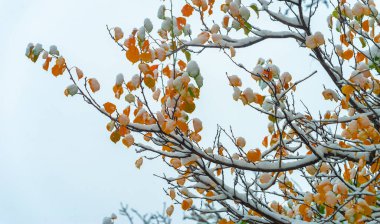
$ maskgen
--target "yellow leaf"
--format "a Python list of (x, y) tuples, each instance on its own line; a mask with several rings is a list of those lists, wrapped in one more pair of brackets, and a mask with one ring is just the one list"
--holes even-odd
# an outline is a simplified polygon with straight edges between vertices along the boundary
[(350, 85), (346, 85), (342, 87), (342, 90), (341, 88), (343, 95), (344, 93), (346, 97), (348, 97), (353, 93), (355, 89)]

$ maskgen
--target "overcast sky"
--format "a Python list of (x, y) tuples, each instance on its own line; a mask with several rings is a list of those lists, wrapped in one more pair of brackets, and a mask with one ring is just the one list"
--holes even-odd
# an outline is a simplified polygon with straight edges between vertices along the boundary
[[(167, 185), (152, 174), (161, 174), (166, 170), (160, 161), (145, 162), (140, 171), (134, 167), (134, 162), (139, 156), (131, 149), (126, 149), (120, 144), (115, 145), (110, 141), (105, 126), (108, 121), (78, 97), (66, 98), (63, 94), (63, 89), (70, 83), (67, 77), (56, 78), (41, 69), (42, 62), (33, 63), (24, 56), (26, 44), (40, 42), (46, 47), (52, 44), (57, 45), (69, 64), (79, 66), (87, 75), (95, 77), (101, 82), (102, 90), (96, 95), (101, 103), (112, 99), (112, 87), (115, 75), (121, 72), (129, 79), (136, 71), (126, 60), (124, 55), (109, 37), (104, 25), (121, 26), (127, 34), (134, 26), (141, 26), (145, 17), (155, 18), (159, 0), (95, 0), (32, 0), (0, 0), (0, 66), (0, 116), (0, 223), (21, 224), (25, 223), (34, 224), (53, 223), (60, 224), (89, 224), (100, 223), (103, 217), (119, 210), (119, 202), (124, 202), (142, 212), (161, 210), (164, 202), (171, 203), (161, 190)], [(236, 135), (245, 137), (250, 147), (256, 147), (266, 133), (266, 117), (253, 112), (248, 108), (232, 100), (232, 90), (228, 85), (225, 73), (240, 75), (241, 71), (237, 69), (216, 50), (209, 50), (203, 55), (194, 57), (200, 64), (205, 81), (195, 115), (204, 121), (203, 139), (205, 143), (211, 142), (214, 136), (217, 123), (227, 128), (232, 124)], [(297, 45), (292, 41), (269, 41), (247, 49), (237, 51), (237, 59), (253, 69), (259, 57), (270, 58), (284, 71), (289, 71), (295, 78), (310, 74), (317, 67), (305, 50), (295, 49)], [(319, 73), (298, 90), (311, 109), (321, 108), (322, 98), (322, 84), (326, 79), (325, 74)], [(248, 75), (243, 74), (243, 81), (251, 83), (253, 88), (257, 88)], [(178, 207), (174, 215), (176, 219), (182, 217), (182, 213)]]

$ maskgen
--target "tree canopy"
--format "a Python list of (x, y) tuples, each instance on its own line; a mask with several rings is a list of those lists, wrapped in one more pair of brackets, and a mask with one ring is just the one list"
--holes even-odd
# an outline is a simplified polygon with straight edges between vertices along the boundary
[[(115, 98), (113, 102), (102, 102), (96, 94), (101, 87), (99, 81), (71, 63), (61, 55), (56, 46), (44, 49), (41, 44), (28, 44), (25, 55), (35, 63), (40, 57), (44, 60), (42, 67), (56, 77), (64, 75), (72, 82), (64, 91), (65, 96), (78, 96), (110, 120), (106, 127), (112, 142), (135, 148), (136, 152), (142, 155), (134, 164), (139, 169), (147, 159), (161, 159), (165, 165), (175, 171), (176, 175), (160, 175), (168, 184), (164, 193), (174, 202), (165, 210), (169, 217), (177, 207), (190, 212), (199, 221), (215, 220), (218, 224), (245, 223), (378, 223), (380, 219), (379, 181), (380, 169), (380, 82), (378, 78), (380, 70), (380, 19), (374, 0), (341, 0), (333, 1), (311, 0), (227, 0), (223, 1), (207, 0), (191, 0), (179, 1), (165, 0), (158, 9), (156, 18), (162, 25), (155, 29), (150, 18), (127, 33), (120, 27), (107, 27), (108, 33), (127, 60), (135, 66), (135, 71), (129, 71), (129, 75), (118, 74), (112, 90)], [(220, 75), (231, 86), (232, 100), (259, 113), (260, 119), (269, 121), (267, 127), (251, 127), (267, 129), (267, 134), (254, 146), (247, 146), (245, 136), (235, 136), (233, 130), (219, 126), (214, 136), (202, 135), (203, 126), (202, 117), (196, 117), (192, 114), (197, 108), (197, 101), (202, 95), (203, 77), (207, 77), (197, 63), (197, 55), (215, 48), (230, 61), (230, 65), (240, 68), (241, 75)], [(237, 49), (251, 47), (258, 43), (270, 40), (281, 41), (291, 39), (320, 65), (320, 69), (293, 80), (292, 71), (280, 73), (280, 68), (270, 59), (256, 58), (257, 63), (246, 65), (236, 60)], [(310, 111), (307, 107), (308, 102), (304, 102), (306, 110), (297, 108), (294, 102), (302, 100), (296, 93), (297, 87), (317, 73), (322, 74), (330, 79), (334, 86), (314, 89), (310, 94), (318, 94), (326, 100), (335, 103), (331, 109), (324, 111)], [(313, 23), (325, 23), (326, 30), (314, 30)], [(204, 145), (202, 138), (213, 139), (213, 145)], [(328, 18), (321, 18), (318, 12), (329, 10)], [(249, 76), (253, 82), (244, 83), (239, 76)]]

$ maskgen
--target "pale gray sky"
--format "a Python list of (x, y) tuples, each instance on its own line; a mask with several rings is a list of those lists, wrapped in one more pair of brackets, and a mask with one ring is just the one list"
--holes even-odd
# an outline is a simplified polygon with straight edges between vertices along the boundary
[[(112, 87), (115, 75), (121, 72), (128, 78), (135, 73), (136, 69), (131, 67), (120, 50), (108, 36), (104, 25), (121, 26), (127, 34), (134, 26), (141, 26), (145, 17), (156, 18), (156, 10), (161, 1), (155, 0), (67, 0), (63, 1), (51, 0), (0, 0), (0, 66), (0, 109), (0, 224), (20, 224), (24, 223), (35, 224), (51, 223), (60, 224), (87, 224), (100, 223), (103, 217), (119, 210), (119, 202), (127, 202), (133, 207), (143, 212), (161, 210), (163, 202), (170, 202), (161, 189), (166, 186), (164, 182), (153, 176), (154, 173), (161, 174), (165, 169), (160, 160), (145, 162), (141, 170), (134, 168), (134, 162), (139, 156), (132, 150), (111, 142), (105, 127), (107, 120), (85, 103), (79, 97), (67, 98), (63, 95), (63, 90), (70, 83), (66, 77), (56, 78), (41, 69), (41, 60), (34, 65), (24, 55), (26, 45), (30, 42), (40, 42), (46, 47), (55, 43), (70, 65), (77, 65), (87, 74), (95, 77), (101, 82), (102, 90), (96, 95), (101, 103), (112, 98)], [(201, 118), (205, 127), (203, 134), (206, 143), (211, 142), (215, 133), (216, 123), (227, 127), (232, 124), (237, 135), (243, 135), (251, 147), (256, 147), (266, 132), (265, 128), (267, 123), (264, 117), (232, 100), (232, 91), (225, 77), (225, 72), (240, 75), (240, 72), (215, 49), (195, 58), (200, 64), (205, 83), (195, 116)], [(295, 77), (308, 74), (316, 67), (305, 50), (293, 49), (297, 46), (292, 40), (266, 42), (245, 50), (238, 50), (236, 59), (247, 64), (250, 69), (254, 67), (259, 57), (271, 58), (283, 71), (287, 70)], [(299, 91), (311, 108), (320, 108), (323, 102), (321, 94), (322, 84), (326, 78), (322, 72), (307, 82)], [(258, 88), (245, 73), (242, 78), (254, 88)], [(178, 207), (174, 217), (182, 217), (182, 213)]]

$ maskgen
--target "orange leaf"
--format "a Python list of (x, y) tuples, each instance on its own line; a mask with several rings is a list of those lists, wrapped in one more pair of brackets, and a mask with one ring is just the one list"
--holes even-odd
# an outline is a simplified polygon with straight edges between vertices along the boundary
[(222, 170), (223, 169), (219, 168), (215, 171), (217, 171), (217, 176), (220, 176), (222, 172)]
[(150, 68), (152, 72), (152, 73), (156, 70), (158, 69), (159, 65), (151, 65)]
[(182, 9), (181, 11), (183, 15), (183, 16), (188, 17), (192, 15), (194, 9), (193, 8), (190, 4), (186, 4)]
[(43, 65), (43, 69), (47, 71), (49, 67), (49, 64), (52, 58), (51, 57), (47, 57), (44, 64)]
[(111, 114), (116, 110), (116, 106), (113, 104), (109, 102), (106, 103), (102, 105), (104, 106), (106, 112), (110, 114)]
[(344, 170), (345, 170), (343, 174), (344, 179), (347, 181), (351, 180), (350, 179), (350, 171), (347, 166), (347, 164), (344, 164)]
[(257, 102), (256, 103), (260, 105), (262, 105), (264, 101), (265, 97), (259, 94), (256, 95), (257, 99)]
[(173, 168), (177, 169), (181, 167), (182, 166), (181, 161), (181, 160), (177, 158), (173, 158), (170, 160), (170, 164), (174, 167)]
[(218, 150), (218, 154), (222, 156), (223, 156), (224, 147), (223, 149), (223, 147), (219, 147)]
[(142, 51), (148, 51), (150, 45), (149, 40), (145, 40), (143, 43), (141, 50), (142, 48)]
[(177, 183), (179, 186), (183, 186), (185, 184), (186, 180), (186, 178), (184, 177), (177, 179)]
[(143, 163), (143, 159), (141, 156), (139, 159), (135, 161), (135, 165), (139, 170), (142, 165)]
[(229, 23), (229, 18), (230, 20), (229, 16), (225, 15), (227, 16), (224, 16), (223, 21), (222, 23), (224, 28), (227, 28)]
[(94, 93), (100, 89), (100, 85), (98, 81), (94, 78), (90, 78), (88, 81), (88, 82), (90, 86), (90, 88)]
[(76, 67), (76, 71), (78, 79), (79, 81), (84, 75), (81, 69), (80, 69)]
[[(207, 197), (211, 197), (215, 195), (214, 194), (213, 191), (208, 191), (206, 194)], [(213, 201), (208, 199), (207, 202), (210, 203)]]
[(371, 172), (373, 173), (377, 172), (380, 168), (380, 159), (377, 159), (376, 162), (373, 163), (370, 168)]
[(131, 134), (127, 134), (122, 140), (122, 142), (125, 146), (129, 148), (131, 146), (134, 144), (134, 138)]
[(351, 49), (347, 49), (349, 50), (344, 51), (342, 55), (342, 58), (346, 60), (348, 60), (352, 58), (353, 56), (353, 51)]
[(57, 64), (53, 66), (52, 69), (52, 74), (56, 77), (60, 75), (62, 75), (63, 71), (61, 70), (63, 70), (61, 66), (58, 66)]
[(228, 224), (232, 223), (233, 224), (233, 222), (231, 221), (227, 221), (227, 220), (223, 218), (224, 219), (220, 219), (218, 222), (218, 224)]
[(114, 85), (113, 90), (113, 91), (115, 94), (115, 98), (119, 99), (121, 95), (122, 95), (124, 91), (122, 86), (120, 85)]
[(125, 136), (128, 132), (129, 130), (125, 127), (127, 126), (120, 126), (119, 131), (119, 133), (121, 136)]
[(202, 0), (192, 0), (192, 2), (195, 6), (200, 7), (202, 6)]
[(353, 93), (355, 89), (350, 85), (346, 85), (342, 87), (342, 90), (341, 88), (343, 95), (344, 93), (346, 97), (348, 97)]
[(360, 62), (364, 60), (365, 59), (365, 55), (359, 52), (358, 52), (355, 59), (357, 62)]
[(118, 131), (114, 131), (110, 136), (111, 141), (115, 143), (116, 144), (120, 139), (120, 135)]
[(303, 217), (307, 216), (307, 215), (309, 208), (306, 204), (301, 204), (299, 207), (299, 212)]
[(188, 113), (192, 113), (195, 109), (196, 106), (195, 106), (194, 102), (190, 101), (185, 101), (181, 103), (180, 108), (181, 109)]
[(174, 206), (172, 205), (170, 206), (166, 209), (166, 214), (170, 217), (172, 214), (174, 210)]
[(170, 78), (170, 70), (169, 66), (166, 66), (162, 71), (163, 74)]
[(184, 61), (180, 60), (179, 59), (178, 64), (181, 70), (184, 70), (186, 67), (186, 63)]
[(127, 59), (131, 62), (134, 63), (138, 62), (140, 58), (140, 56), (138, 48), (136, 46), (132, 46), (127, 50), (126, 55)]
[(154, 78), (150, 75), (146, 75), (144, 78), (144, 83), (147, 87), (152, 88), (155, 86), (155, 82)]
[(142, 61), (147, 62), (151, 62), (152, 61), (152, 57), (150, 52), (145, 52), (140, 55)]
[(258, 149), (254, 149), (256, 150), (249, 150), (247, 154), (247, 158), (249, 162), (256, 162), (261, 160), (261, 151)]
[(186, 122), (181, 120), (177, 120), (176, 123), (177, 127), (183, 132), (187, 132), (188, 130), (188, 126)]
[(118, 117), (118, 122), (119, 120), (120, 125), (125, 126), (129, 124), (130, 120), (128, 116), (124, 114), (120, 114)]
[(174, 151), (169, 147), (171, 146), (165, 146), (167, 145), (163, 146), (162, 147), (163, 152), (164, 151), (170, 152)]
[(52, 74), (57, 77), (58, 75), (62, 75), (66, 68), (66, 66), (65, 59), (63, 57), (59, 57), (56, 61), (55, 64), (52, 69)]
[(123, 110), (123, 114), (127, 115), (129, 118), (130, 112), (130, 106), (129, 106)]
[(173, 200), (176, 196), (175, 190), (173, 189), (171, 189), (169, 194), (171, 199)]
[(340, 39), (341, 43), (342, 43), (347, 47), (349, 44), (346, 39), (347, 36), (345, 34), (341, 34), (340, 37)]
[(145, 141), (149, 142), (152, 138), (152, 133), (149, 132), (149, 133), (144, 134), (144, 137), (143, 137)]
[(124, 43), (125, 46), (129, 48), (134, 47), (136, 43), (136, 40), (134, 36), (132, 36), (127, 39), (126, 40)]
[(362, 27), (364, 31), (369, 32), (369, 22), (370, 21), (366, 20), (362, 23)]
[(190, 199), (186, 199), (182, 202), (181, 206), (183, 210), (186, 210), (190, 209), (193, 203), (193, 200), (189, 198)]
[(179, 17), (176, 19), (177, 23), (177, 28), (180, 30), (184, 29), (183, 28), (186, 24), (186, 19), (183, 17)]
[(376, 35), (374, 38), (374, 42), (379, 43), (380, 41), (380, 34)]
[(263, 139), (262, 144), (263, 146), (268, 147), (268, 136), (267, 136)]
[(349, 108), (348, 99), (347, 97), (346, 99), (342, 99), (341, 102), (342, 109), (348, 109)]

